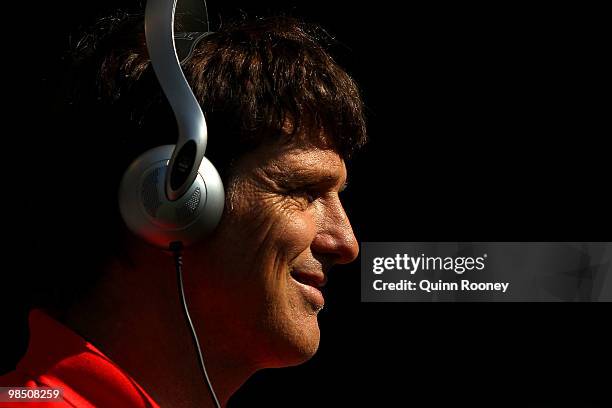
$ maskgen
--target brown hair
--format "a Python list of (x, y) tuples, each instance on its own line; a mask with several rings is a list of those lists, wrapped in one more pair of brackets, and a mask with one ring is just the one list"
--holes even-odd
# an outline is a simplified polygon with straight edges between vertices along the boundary
[[(322, 130), (334, 148), (346, 159), (366, 142), (366, 134), (362, 102), (358, 88), (349, 75), (336, 64), (323, 44), (331, 39), (321, 28), (287, 17), (272, 17), (228, 24), (199, 42), (192, 56), (182, 67), (205, 114), (210, 136), (207, 155), (222, 173), (232, 159), (257, 146), (266, 139), (303, 133), (317, 135)], [(97, 31), (105, 33), (102, 39), (91, 34), (77, 45), (78, 61), (87, 61), (89, 73), (95, 73), (95, 94), (89, 97), (99, 106), (94, 111), (120, 119), (109, 121), (120, 130), (122, 141), (133, 148), (118, 147), (133, 157), (135, 151), (156, 145), (174, 143), (176, 139), (173, 118), (150, 67), (145, 42), (141, 17), (124, 14), (100, 21)], [(168, 121), (165, 132), (159, 132), (161, 119)], [(292, 124), (290, 131), (286, 131), (287, 122)]]

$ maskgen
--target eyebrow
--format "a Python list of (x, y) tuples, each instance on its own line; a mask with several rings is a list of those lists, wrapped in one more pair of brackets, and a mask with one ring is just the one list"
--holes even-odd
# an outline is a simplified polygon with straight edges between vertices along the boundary
[[(274, 179), (285, 187), (295, 188), (298, 187), (304, 188), (305, 187), (317, 187), (322, 185), (329, 186), (335, 186), (339, 181), (339, 176), (329, 173), (322, 173), (315, 170), (297, 170), (289, 173), (283, 172), (274, 172)], [(348, 186), (348, 180), (346, 180), (339, 189), (339, 192), (343, 191)]]

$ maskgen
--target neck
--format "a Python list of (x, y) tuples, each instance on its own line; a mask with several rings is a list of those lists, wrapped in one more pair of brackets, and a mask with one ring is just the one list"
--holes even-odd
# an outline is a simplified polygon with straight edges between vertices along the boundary
[[(179, 300), (177, 280), (172, 257), (152, 248), (142, 248), (136, 259), (114, 261), (92, 293), (69, 310), (63, 319), (66, 324), (97, 347), (130, 375), (162, 406), (185, 407), (214, 407), (213, 401), (198, 363), (197, 352)], [(229, 398), (258, 368), (239, 359), (226, 343), (222, 331), (206, 326), (206, 321), (194, 320), (208, 374), (220, 404), (225, 406)], [(185, 293), (189, 304), (189, 293)]]

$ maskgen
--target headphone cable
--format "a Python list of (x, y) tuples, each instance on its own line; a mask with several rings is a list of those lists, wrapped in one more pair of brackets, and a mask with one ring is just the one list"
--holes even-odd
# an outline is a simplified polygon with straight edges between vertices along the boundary
[(222, 408), (215, 393), (206, 369), (202, 352), (195, 329), (190, 316), (187, 303), (185, 298), (182, 271), (182, 244), (179, 242), (174, 242), (170, 244), (170, 248), (173, 253), (175, 262), (180, 299), (185, 318), (190, 329), (191, 336), (198, 354), (198, 359), (199, 365), (209, 390), (214, 403), (217, 408)]

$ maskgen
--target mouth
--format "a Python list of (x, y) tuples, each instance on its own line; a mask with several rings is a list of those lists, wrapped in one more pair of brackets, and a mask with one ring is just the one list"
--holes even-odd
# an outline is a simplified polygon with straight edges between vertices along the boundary
[(311, 286), (318, 289), (323, 287), (327, 282), (327, 277), (323, 273), (315, 272), (308, 272), (292, 268), (290, 271), (291, 276), (298, 282), (305, 285)]
[(326, 284), (327, 280), (326, 276), (322, 273), (318, 272), (310, 272), (292, 268), (290, 271), (290, 275), (297, 284), (306, 300), (310, 303), (317, 312), (323, 308), (324, 304), (324, 298), (321, 292), (321, 288)]

